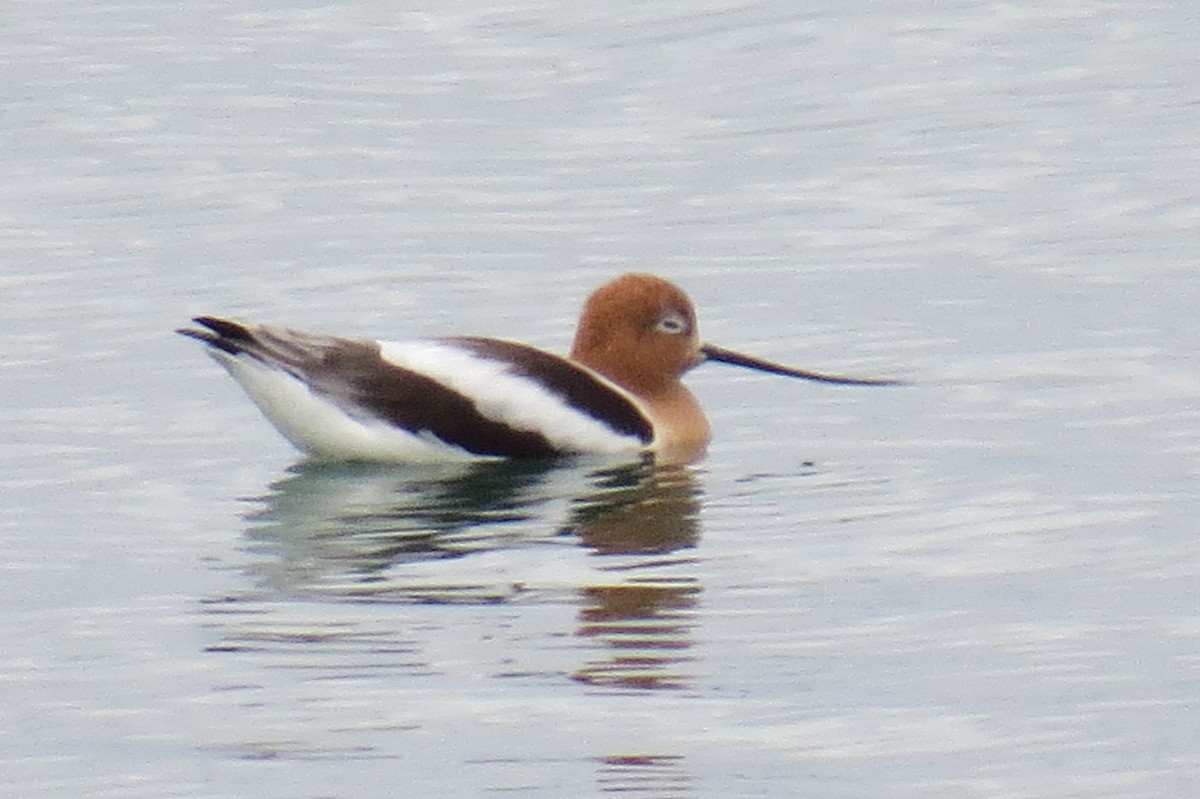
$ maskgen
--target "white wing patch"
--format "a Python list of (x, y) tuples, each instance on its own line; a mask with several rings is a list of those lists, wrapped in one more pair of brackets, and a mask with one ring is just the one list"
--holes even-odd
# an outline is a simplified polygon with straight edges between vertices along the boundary
[(599, 420), (578, 410), (534, 380), (509, 372), (504, 362), (481, 357), (452, 345), (429, 342), (396, 343), (380, 342), (380, 354), (385, 361), (400, 367), (421, 373), (472, 399), (482, 415), (517, 429), (540, 433), (556, 448), (566, 452), (615, 454), (640, 450), (645, 446), (637, 437), (617, 432)]

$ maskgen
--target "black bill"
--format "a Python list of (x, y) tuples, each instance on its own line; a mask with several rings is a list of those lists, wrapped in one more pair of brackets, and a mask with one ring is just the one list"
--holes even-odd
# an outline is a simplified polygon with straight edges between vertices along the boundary
[(708, 344), (701, 345), (701, 351), (707, 360), (738, 366), (769, 373), (834, 384), (849, 385), (903, 385), (903, 381), (878, 378), (856, 378), (836, 375), (832, 375), (789, 367), (769, 361)]

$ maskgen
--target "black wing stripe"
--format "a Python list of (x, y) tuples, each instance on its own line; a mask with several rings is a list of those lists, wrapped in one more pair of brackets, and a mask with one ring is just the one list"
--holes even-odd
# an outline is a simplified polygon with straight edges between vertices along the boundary
[(373, 416), (414, 433), (427, 433), (476, 455), (527, 458), (551, 457), (563, 453), (540, 433), (519, 429), (481, 414), (472, 399), (420, 373), (389, 363), (381, 358), (378, 346), (372, 342), (337, 339), (325, 352), (320, 362), (307, 372), (314, 389), (328, 396), (345, 409), (364, 408)]
[(468, 350), (478, 356), (507, 364), (511, 373), (534, 380), (575, 408), (621, 434), (637, 438), (644, 444), (650, 444), (654, 437), (653, 425), (638, 407), (626, 397), (616, 392), (588, 371), (557, 356), (520, 343), (481, 337), (452, 337), (439, 340)]

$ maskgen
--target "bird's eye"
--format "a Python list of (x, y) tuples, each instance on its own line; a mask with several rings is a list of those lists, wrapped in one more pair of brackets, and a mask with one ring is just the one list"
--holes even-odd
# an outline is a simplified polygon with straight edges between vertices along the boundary
[(657, 331), (673, 335), (685, 334), (688, 330), (688, 324), (686, 318), (681, 314), (672, 310), (659, 319), (655, 326)]

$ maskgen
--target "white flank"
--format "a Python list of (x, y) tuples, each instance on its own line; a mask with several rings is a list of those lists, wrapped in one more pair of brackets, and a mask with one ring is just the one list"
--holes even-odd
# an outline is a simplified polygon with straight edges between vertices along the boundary
[[(518, 429), (539, 432), (555, 447), (564, 451), (578, 453), (614, 454), (637, 451), (646, 447), (636, 436), (621, 434), (600, 421), (580, 411), (533, 380), (509, 373), (504, 362), (484, 358), (450, 344), (427, 342), (381, 342), (381, 356), (392, 364), (421, 373), (472, 399), (482, 415)], [(597, 376), (605, 384), (637, 403), (629, 393)]]
[(273, 425), (297, 448), (311, 455), (336, 460), (362, 460), (392, 462), (430, 462), (472, 459), (477, 456), (441, 441), (430, 435), (418, 436), (382, 421), (360, 420), (347, 414), (333, 403), (312, 392), (306, 384), (284, 371), (271, 367), (247, 355), (236, 356), (210, 348), (209, 353), (234, 377)]

